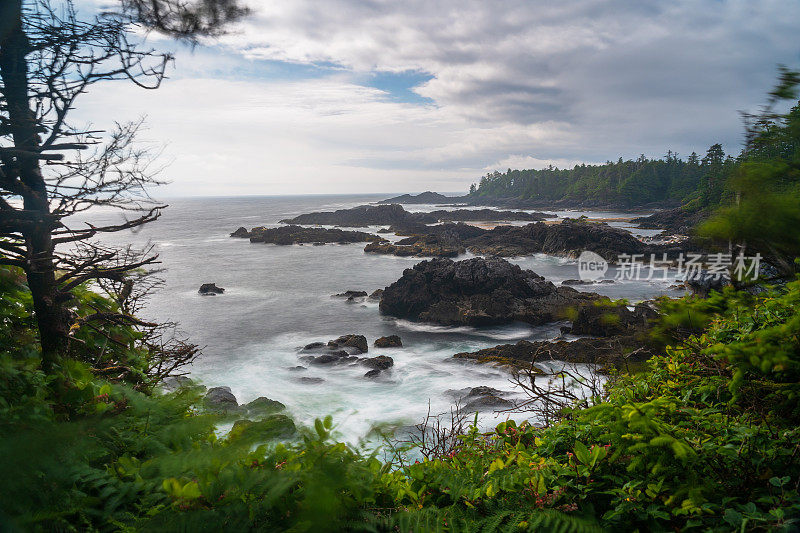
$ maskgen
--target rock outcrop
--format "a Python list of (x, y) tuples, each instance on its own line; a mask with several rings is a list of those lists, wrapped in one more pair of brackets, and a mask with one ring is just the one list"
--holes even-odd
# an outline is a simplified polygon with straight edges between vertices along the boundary
[(659, 211), (648, 216), (635, 218), (630, 221), (639, 225), (638, 227), (644, 229), (662, 229), (669, 233), (684, 235), (688, 235), (692, 233), (694, 228), (707, 217), (707, 213), (700, 211), (689, 212), (680, 207), (678, 208)]
[(206, 283), (202, 284), (198, 290), (198, 293), (205, 296), (211, 296), (225, 293), (225, 288), (217, 287), (215, 283)]
[(387, 356), (382, 355), (376, 357), (360, 359), (359, 363), (369, 368), (381, 370), (385, 370), (393, 366), (394, 362), (392, 358)]
[(237, 420), (228, 434), (227, 438), (232, 441), (241, 439), (246, 441), (261, 442), (276, 439), (284, 439), (290, 437), (296, 433), (296, 427), (292, 419), (285, 415), (277, 414), (273, 414), (262, 419), (254, 421), (247, 419)]
[(360, 227), (378, 225), (387, 225), (402, 227), (414, 224), (436, 224), (440, 222), (471, 221), (539, 221), (556, 216), (545, 213), (517, 211), (500, 211), (492, 209), (462, 209), (412, 213), (405, 210), (400, 204), (381, 204), (376, 206), (366, 205), (348, 209), (343, 209), (330, 212), (316, 212), (303, 214), (293, 218), (281, 220), (282, 223), (291, 224), (316, 225), (327, 225), (353, 227)]
[(374, 357), (361, 359), (358, 363), (371, 369), (364, 374), (364, 377), (371, 378), (379, 377), (382, 373), (390, 368), (395, 364), (391, 357), (381, 355)]
[(602, 223), (576, 219), (565, 219), (559, 224), (534, 223), (523, 226), (499, 226), (477, 237), (467, 240), (465, 244), (468, 250), (477, 254), (508, 257), (542, 253), (553, 255), (575, 257), (585, 250), (594, 252), (608, 260), (615, 260), (619, 254), (644, 254), (649, 248), (627, 231)]
[(204, 398), (204, 404), (207, 409), (214, 411), (230, 411), (238, 408), (238, 402), (236, 398), (232, 393), (230, 387), (224, 386), (210, 388), (207, 392)]
[(431, 191), (426, 191), (416, 195), (406, 194), (380, 201), (379, 204), (431, 204), (433, 205), (451, 202), (453, 198)]
[(359, 351), (356, 353), (367, 353), (369, 349), (366, 337), (362, 335), (348, 334), (349, 335), (344, 335), (334, 340), (328, 342), (328, 347), (334, 349), (350, 347)]
[(286, 406), (282, 403), (262, 396), (244, 405), (248, 412), (252, 414), (267, 414), (285, 410)]
[(342, 298), (349, 300), (352, 300), (367, 297), (367, 291), (351, 290), (347, 290), (347, 291), (333, 295), (331, 297)]
[(320, 225), (326, 225), (356, 227), (402, 223), (408, 220), (410, 214), (398, 204), (372, 206), (366, 205), (348, 209), (342, 209), (331, 212), (316, 212), (303, 214), (290, 219), (281, 220), (282, 223), (293, 224)]
[(379, 300), (382, 296), (384, 290), (382, 289), (376, 289), (376, 290), (372, 292), (369, 296), (370, 301), (371, 300)]
[(374, 346), (379, 348), (398, 347), (402, 347), (402, 342), (401, 338), (397, 335), (392, 335), (388, 336), (381, 337), (375, 340)]
[(601, 338), (582, 338), (572, 341), (559, 340), (554, 342), (546, 341), (531, 342), (523, 339), (515, 344), (505, 344), (473, 352), (456, 353), (453, 358), (474, 360), (483, 363), (491, 363), (509, 366), (513, 368), (530, 369), (532, 364), (535, 371), (546, 373), (534, 365), (538, 362), (563, 361), (568, 363), (597, 364), (603, 366), (621, 365), (625, 362), (640, 362), (654, 355), (643, 341), (633, 336)]
[(458, 239), (454, 242), (440, 237), (436, 235), (415, 235), (393, 243), (388, 241), (374, 242), (368, 243), (364, 249), (365, 253), (373, 253), (406, 257), (456, 257), (466, 251)]
[(465, 325), (480, 326), (520, 321), (538, 325), (562, 319), (572, 310), (600, 298), (597, 294), (579, 292), (569, 287), (557, 287), (532, 271), (523, 269), (500, 258), (474, 258), (457, 262), (447, 259), (435, 259), (421, 262), (410, 269), (406, 269), (400, 279), (385, 289), (380, 304), (381, 313), (398, 317), (447, 325)]
[[(308, 243), (320, 244), (329, 243), (356, 243), (382, 240), (377, 235), (356, 231), (344, 231), (340, 229), (310, 228), (294, 225), (288, 225), (275, 228), (256, 227), (245, 235), (231, 235), (238, 237), (248, 237), (251, 243), (267, 243), (285, 245)], [(236, 234), (241, 232), (237, 230)]]
[(578, 310), (571, 327), (571, 333), (575, 335), (589, 335), (601, 337), (606, 337), (622, 335), (630, 335), (649, 328), (650, 322), (658, 316), (658, 312), (646, 303), (636, 305), (632, 311), (623, 305), (618, 305), (608, 300), (599, 300), (593, 305), (582, 306)]

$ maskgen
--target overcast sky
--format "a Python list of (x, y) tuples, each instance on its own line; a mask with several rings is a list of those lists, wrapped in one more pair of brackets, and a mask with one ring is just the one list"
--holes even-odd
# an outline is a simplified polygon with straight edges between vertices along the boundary
[(486, 171), (598, 162), (645, 155), (659, 157), (670, 149), (684, 156), (720, 141), (732, 153), (741, 149), (742, 132), (738, 110), (754, 110), (774, 83), (777, 63), (800, 67), (800, 2), (747, 0), (601, 1), (339, 0), (249, 0), (254, 14), (221, 40), (189, 50), (165, 40), (152, 40), (158, 48), (176, 50), (176, 61), (169, 78), (158, 91), (147, 91), (122, 83), (98, 86), (78, 104), (80, 117), (99, 126), (147, 114), (146, 140), (165, 144), (166, 178), (172, 182), (159, 195), (216, 195), (367, 192), (464, 191)]

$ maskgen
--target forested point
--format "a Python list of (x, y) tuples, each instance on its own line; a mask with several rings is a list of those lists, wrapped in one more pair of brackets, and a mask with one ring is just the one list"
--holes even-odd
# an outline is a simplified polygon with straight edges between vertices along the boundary
[[(0, 49), (0, 401), (0, 531), (308, 531), (577, 531), (798, 531), (800, 524), (800, 173), (800, 74), (784, 68), (764, 110), (748, 122), (746, 149), (733, 159), (716, 145), (703, 157), (627, 161), (563, 170), (515, 171), (487, 176), (472, 194), (502, 198), (585, 199), (632, 205), (669, 200), (708, 211), (708, 220), (696, 230), (701, 236), (765, 258), (779, 275), (770, 283), (753, 279), (701, 296), (658, 300), (647, 341), (656, 354), (635, 364), (603, 369), (608, 378), (588, 396), (575, 395), (570, 385), (531, 399), (548, 411), (546, 420), (502, 423), (484, 433), (471, 419), (425, 420), (419, 438), (399, 443), (388, 435), (380, 451), (338, 441), (335, 419), (291, 420), (280, 403), (263, 397), (245, 406), (226, 404), (225, 390), (208, 391), (183, 375), (200, 348), (174, 333), (174, 324), (153, 324), (138, 317), (147, 297), (161, 283), (148, 268), (157, 261), (151, 250), (111, 249), (92, 239), (99, 234), (134, 228), (154, 220), (163, 206), (150, 200), (143, 187), (157, 182), (132, 142), (138, 122), (101, 135), (72, 126), (65, 118), (91, 83), (116, 80), (161, 83), (168, 56), (137, 48), (124, 37), (144, 27), (186, 40), (219, 34), (221, 24), (246, 13), (231, 0), (190, 2), (124, 0), (119, 12), (82, 22), (72, 9), (15, 0), (4, 2)], [(71, 226), (71, 217), (93, 205), (138, 212), (138, 218), (103, 227)], [(601, 326), (613, 328), (629, 302), (597, 302)], [(571, 378), (558, 372), (552, 379), (566, 384)], [(775, 104), (794, 106), (784, 113)]]
[[(694, 152), (684, 159), (670, 150), (661, 158), (651, 159), (642, 155), (635, 160), (608, 161), (602, 165), (581, 164), (569, 169), (561, 169), (551, 166), (545, 169), (507, 170), (503, 173), (496, 171), (487, 174), (471, 187), (469, 196), (478, 199), (511, 199), (586, 205), (632, 207), (649, 205), (680, 206), (691, 212), (734, 201), (737, 193), (731, 186), (731, 180), (747, 161), (778, 156), (790, 157), (796, 147), (792, 140), (786, 139), (780, 148), (748, 146), (735, 156), (725, 153), (721, 144), (714, 144), (701, 156)], [(758, 120), (750, 115), (744, 115), (748, 132), (757, 126)], [(785, 120), (797, 120), (798, 109), (794, 107)]]

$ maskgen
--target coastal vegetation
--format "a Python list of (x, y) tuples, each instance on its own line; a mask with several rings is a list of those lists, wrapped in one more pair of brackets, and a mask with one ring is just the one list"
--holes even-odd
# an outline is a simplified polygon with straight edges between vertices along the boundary
[[(51, 9), (46, 2), (24, 11), (20, 0), (3, 3), (3, 21), (12, 20), (0, 43), (1, 105), (0, 230), (0, 528), (4, 531), (731, 531), (798, 530), (800, 519), (800, 284), (796, 278), (800, 213), (800, 108), (781, 113), (776, 106), (796, 99), (800, 76), (785, 69), (769, 105), (748, 130), (746, 151), (732, 159), (713, 146), (704, 158), (647, 160), (560, 171), (555, 169), (488, 178), (473, 194), (549, 200), (577, 198), (628, 203), (676, 200), (712, 213), (699, 231), (708, 238), (729, 240), (743, 252), (762, 254), (774, 274), (770, 285), (752, 279), (709, 295), (659, 301), (657, 317), (626, 310), (628, 305), (561, 287), (499, 259), (454, 262), (441, 259), (418, 265), (380, 295), (382, 311), (418, 320), (477, 325), (522, 318), (536, 324), (570, 316), (577, 334), (621, 334), (642, 343), (626, 326), (648, 318), (650, 358), (631, 369), (609, 368), (603, 386), (554, 406), (545, 420), (505, 421), (487, 433), (455, 414), (450, 424), (427, 421), (420, 440), (386, 442), (387, 457), (370, 448), (338, 441), (334, 419), (291, 420), (280, 403), (263, 397), (241, 408), (223, 387), (207, 391), (182, 375), (199, 348), (173, 333), (174, 325), (150, 323), (139, 317), (146, 296), (160, 284), (147, 270), (156, 260), (149, 250), (111, 249), (93, 241), (97, 235), (134, 228), (157, 218), (160, 206), (147, 200), (146, 186), (157, 182), (132, 142), (138, 125), (121, 126), (101, 143), (86, 130), (70, 128), (64, 117), (89, 84), (121, 78), (160, 83), (168, 57), (138, 50), (126, 40), (133, 22), (185, 40), (218, 33), (222, 24), (244, 13), (232, 2), (124, 1), (120, 12), (85, 24), (70, 10)], [(310, 357), (337, 360), (370, 351), (365, 336), (346, 335), (307, 349)], [(138, 211), (137, 217), (120, 225), (77, 227), (71, 218), (96, 205)], [(289, 236), (269, 230), (242, 233), (257, 241), (289, 243), (307, 238), (291, 227)], [(457, 278), (422, 280), (429, 271), (468, 271), (469, 284), (459, 285)], [(390, 357), (378, 356), (361, 363), (379, 374), (394, 365)], [(87, 150), (100, 143), (92, 156), (67, 161), (52, 152)], [(371, 235), (350, 232), (349, 240), (369, 242)], [(386, 338), (379, 343), (397, 347), (401, 340)]]

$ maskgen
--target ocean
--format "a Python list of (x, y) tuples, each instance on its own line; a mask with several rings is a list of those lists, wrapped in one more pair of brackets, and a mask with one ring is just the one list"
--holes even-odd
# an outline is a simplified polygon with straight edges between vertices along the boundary
[[(307, 212), (351, 207), (384, 199), (385, 195), (342, 195), (334, 196), (234, 197), (170, 199), (161, 219), (138, 230), (103, 236), (103, 243), (153, 247), (160, 257), (164, 286), (152, 296), (144, 312), (144, 319), (179, 322), (182, 333), (204, 349), (189, 370), (191, 377), (208, 386), (229, 386), (241, 404), (263, 396), (282, 402), (298, 423), (312, 424), (315, 417), (333, 415), (339, 437), (354, 443), (378, 427), (408, 426), (422, 421), (428, 411), (438, 413), (450, 410), (454, 390), (485, 385), (519, 396), (503, 369), (452, 359), (453, 354), (517, 341), (551, 339), (558, 336), (560, 323), (536, 328), (523, 324), (482, 328), (434, 326), (381, 316), (376, 301), (353, 303), (331, 296), (348, 290), (371, 291), (388, 286), (421, 259), (365, 254), (361, 244), (315, 246), (254, 244), (228, 235), (239, 227), (276, 226), (281, 219)], [(395, 365), (385, 377), (373, 380), (362, 377), (366, 369), (360, 366), (308, 366), (300, 358), (299, 349), (308, 343), (333, 339), (348, 333), (365, 335), (370, 345), (369, 356), (390, 355)], [(636, 302), (663, 294), (678, 296), (683, 292), (668, 288), (672, 282), (642, 280), (592, 286), (586, 289)], [(578, 277), (577, 262), (541, 254), (511, 260), (557, 283)], [(628, 213), (561, 211), (558, 215), (613, 219), (633, 216)], [(395, 334), (402, 338), (403, 348), (376, 349), (371, 346), (377, 337)], [(226, 291), (220, 296), (200, 296), (197, 291), (202, 283), (215, 283)], [(123, 222), (121, 213), (96, 212), (91, 217), (92, 222)], [(493, 425), (510, 415), (482, 414), (481, 426)], [(439, 209), (435, 206), (406, 206), (407, 211)], [(635, 233), (646, 234), (621, 221), (613, 222)], [(377, 226), (363, 231), (377, 232)]]

